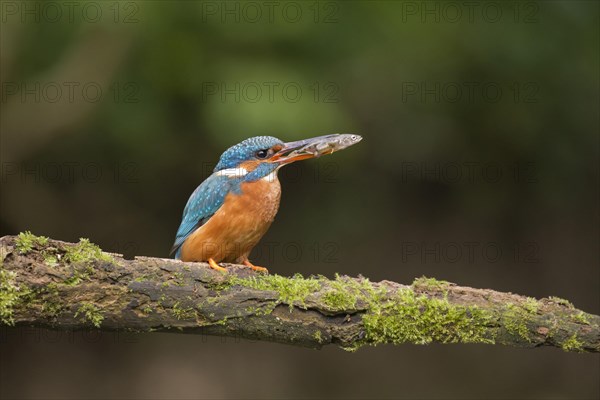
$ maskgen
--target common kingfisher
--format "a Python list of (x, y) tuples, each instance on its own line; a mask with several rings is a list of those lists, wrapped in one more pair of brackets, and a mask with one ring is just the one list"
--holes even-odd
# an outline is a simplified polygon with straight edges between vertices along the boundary
[(248, 258), (249, 254), (269, 228), (275, 217), (279, 207), (281, 189), (277, 174), (280, 168), (293, 162), (332, 153), (356, 143), (363, 138), (352, 134), (335, 134), (286, 143), (274, 137), (268, 136), (260, 136), (249, 138), (227, 149), (222, 155), (212, 174), (196, 188), (187, 202), (171, 253), (175, 252), (175, 258), (184, 261), (207, 261), (212, 269), (224, 271), (219, 262), (242, 264), (257, 271), (267, 271), (266, 268), (253, 265)]

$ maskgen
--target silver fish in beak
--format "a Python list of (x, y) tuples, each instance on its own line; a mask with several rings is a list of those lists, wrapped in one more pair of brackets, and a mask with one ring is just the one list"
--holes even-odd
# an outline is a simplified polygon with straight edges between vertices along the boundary
[(270, 161), (280, 163), (282, 165), (301, 160), (318, 157), (342, 150), (355, 144), (362, 140), (361, 136), (354, 134), (331, 134), (303, 140), (285, 143), (282, 149), (272, 156)]

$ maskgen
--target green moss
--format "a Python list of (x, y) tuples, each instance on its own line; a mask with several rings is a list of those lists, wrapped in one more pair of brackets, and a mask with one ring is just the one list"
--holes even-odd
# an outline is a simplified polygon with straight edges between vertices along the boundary
[(179, 320), (185, 320), (194, 318), (198, 315), (197, 314), (193, 307), (183, 308), (181, 307), (180, 302), (176, 302), (173, 306), (171, 310), (172, 315)]
[(47, 301), (42, 304), (42, 312), (46, 315), (50, 317), (55, 317), (59, 315), (62, 312), (63, 308), (62, 304), (55, 302)]
[(529, 329), (527, 325), (531, 320), (533, 314), (524, 306), (516, 305), (512, 303), (508, 303), (502, 314), (502, 318), (503, 324), (510, 335), (518, 336), (531, 343)]
[(313, 335), (313, 337), (318, 343), (322, 343), (323, 337), (322, 339), (322, 334), (320, 330), (316, 330)]
[[(90, 243), (88, 239), (82, 238), (76, 245), (67, 247), (66, 252), (62, 258), (63, 261), (67, 263), (75, 263), (73, 275), (64, 280), (64, 284), (71, 286), (78, 286), (82, 281), (87, 280), (96, 272), (93, 265), (90, 263), (97, 261), (105, 261), (107, 262), (114, 261), (110, 255), (103, 253), (101, 249), (94, 244)], [(84, 266), (77, 264), (85, 264)]]
[(85, 280), (89, 279), (89, 275), (85, 272), (79, 271), (80, 270), (76, 270), (72, 273), (74, 274), (68, 278), (64, 280), (64, 284), (68, 286), (76, 286), (80, 284), (83, 280)]
[(245, 310), (246, 313), (258, 316), (261, 316), (270, 314), (275, 308), (277, 304), (276, 302), (271, 302), (259, 307), (247, 307)]
[(38, 289), (35, 297), (36, 301), (41, 301), (42, 313), (45, 315), (53, 318), (59, 315), (63, 310), (64, 306), (60, 299), (60, 294), (56, 283), (53, 282), (39, 289)]
[(305, 303), (307, 296), (318, 291), (321, 286), (320, 280), (312, 277), (308, 278), (304, 278), (299, 274), (295, 274), (292, 278), (288, 278), (277, 275), (263, 275), (244, 278), (231, 277), (229, 283), (235, 285), (239, 285), (259, 290), (276, 291), (279, 296), (279, 301), (290, 305), (290, 309), (295, 305), (306, 308)]
[(336, 273), (335, 280), (328, 281), (328, 289), (323, 296), (323, 301), (327, 307), (333, 310), (348, 310), (355, 309), (358, 298), (360, 294), (359, 288), (351, 284), (355, 282), (354, 280), (345, 280)]
[(591, 322), (590, 321), (588, 316), (589, 315), (582, 311), (580, 311), (576, 314), (571, 315), (572, 320), (578, 323), (583, 324), (590, 325)]
[(553, 302), (559, 305), (561, 305), (570, 308), (574, 308), (574, 305), (569, 301), (565, 299), (558, 297), (554, 296), (550, 296), (548, 299)]
[(561, 348), (566, 351), (583, 351), (583, 344), (577, 338), (577, 336), (578, 335), (574, 334), (566, 340), (561, 344)]
[(44, 254), (44, 262), (49, 266), (54, 267), (58, 265), (58, 259), (56, 255), (52, 254)]
[(141, 275), (143, 276), (139, 276), (133, 279), (134, 282), (143, 282), (148, 281), (150, 280), (149, 276), (145, 275)]
[[(226, 277), (228, 278), (222, 281), (216, 281), (218, 282), (213, 281), (206, 283), (206, 287), (214, 291), (218, 294), (223, 291), (228, 289), (233, 285), (239, 280), (239, 278), (228, 276)], [(243, 282), (239, 283), (243, 285)]]
[(324, 303), (330, 308), (335, 310), (352, 309), (355, 307), (356, 301), (356, 297), (348, 293), (344, 292), (340, 290), (329, 290), (324, 294), (323, 299)]
[[(173, 286), (183, 286), (185, 285), (185, 281), (184, 276), (183, 274), (179, 272), (175, 272), (174, 274), (165, 281), (159, 285), (163, 288), (167, 288)], [(142, 278), (137, 278), (140, 279)]]
[(90, 302), (85, 302), (80, 305), (74, 316), (76, 319), (79, 315), (83, 315), (82, 321), (87, 322), (85, 321), (89, 322), (97, 328), (99, 328), (104, 318), (100, 311), (100, 309)]
[(153, 312), (152, 307), (149, 305), (147, 304), (145, 305), (141, 308), (142, 312), (147, 313), (145, 314), (149, 314)]
[(185, 283), (184, 276), (181, 272), (175, 272), (173, 275), (173, 277), (175, 281), (175, 285), (178, 286), (184, 286)]
[(408, 342), (418, 344), (426, 344), (436, 341), (444, 343), (494, 343), (494, 339), (488, 336), (488, 326), (493, 317), (490, 313), (475, 306), (466, 306), (451, 304), (445, 299), (430, 298), (426, 296), (416, 294), (410, 289), (400, 289), (396, 294), (387, 300), (371, 299), (370, 304), (370, 310), (362, 317), (365, 330), (365, 341), (370, 344), (389, 343), (398, 344)]
[[(230, 277), (227, 282), (228, 286), (238, 285), (255, 289), (273, 291), (278, 294), (278, 302), (295, 306), (306, 307), (306, 301), (309, 295), (319, 295), (327, 308), (333, 311), (345, 311), (359, 308), (365, 312), (360, 314), (364, 330), (364, 338), (345, 347), (345, 350), (353, 351), (365, 344), (374, 345), (384, 343), (409, 343), (426, 344), (435, 341), (446, 343), (450, 342), (471, 343), (494, 343), (494, 329), (498, 316), (489, 311), (476, 306), (467, 306), (450, 303), (446, 297), (436, 298), (417, 293), (411, 288), (402, 288), (390, 293), (393, 288), (384, 284), (373, 284), (367, 279), (358, 280), (337, 276), (333, 281), (322, 277), (313, 277), (305, 278), (298, 274), (290, 278), (274, 275), (264, 275), (247, 278)], [(412, 284), (421, 287), (444, 289), (449, 283), (431, 278), (419, 278)], [(526, 304), (527, 313), (535, 311), (537, 304), (534, 299)], [(315, 340), (323, 340), (317, 337), (323, 333), (319, 331), (314, 333)]]
[(90, 242), (89, 239), (81, 238), (77, 244), (73, 246), (69, 246), (66, 253), (63, 258), (65, 262), (74, 263), (84, 263), (98, 260), (110, 262), (114, 260), (110, 255), (103, 253), (101, 249), (96, 245)]
[(2, 269), (0, 269), (0, 322), (7, 325), (14, 325), (14, 309), (22, 303), (24, 298), (30, 294), (30, 290), (17, 284), (16, 279), (17, 275), (15, 272)]
[(442, 280), (438, 280), (434, 278), (428, 278), (423, 276), (415, 279), (412, 284), (413, 287), (419, 287), (437, 289), (446, 289), (450, 282)]
[(33, 235), (30, 231), (20, 232), (16, 239), (16, 247), (19, 253), (23, 254), (27, 253), (32, 250), (34, 246), (45, 246), (48, 242), (48, 238), (43, 236), (39, 236)]
[(501, 313), (501, 321), (507, 332), (511, 335), (520, 337), (526, 341), (531, 343), (531, 333), (528, 325), (532, 322), (533, 318), (537, 313), (539, 309), (539, 303), (535, 298), (527, 297), (525, 301), (518, 304), (508, 303)]
[(530, 314), (537, 314), (539, 307), (539, 302), (535, 299), (531, 297), (527, 297), (525, 302), (522, 305), (523, 309), (529, 313)]

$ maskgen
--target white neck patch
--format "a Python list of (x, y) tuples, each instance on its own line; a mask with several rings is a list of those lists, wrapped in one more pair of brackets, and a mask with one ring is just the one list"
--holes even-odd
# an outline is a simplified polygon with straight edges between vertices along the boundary
[(271, 183), (277, 180), (277, 175), (278, 169), (276, 169), (261, 179), (270, 183)]
[(245, 168), (239, 167), (237, 168), (230, 168), (218, 171), (215, 175), (218, 176), (226, 176), (231, 178), (242, 177), (248, 174), (248, 172)]

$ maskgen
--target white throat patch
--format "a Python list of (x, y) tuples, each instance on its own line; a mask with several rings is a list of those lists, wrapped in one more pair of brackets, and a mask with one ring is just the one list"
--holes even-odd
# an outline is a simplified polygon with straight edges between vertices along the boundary
[(230, 168), (218, 171), (215, 175), (218, 176), (225, 176), (233, 178), (240, 177), (242, 177), (248, 174), (248, 172), (245, 168), (239, 167), (237, 168)]
[(261, 179), (270, 183), (271, 183), (277, 180), (277, 175), (278, 169), (276, 169)]

